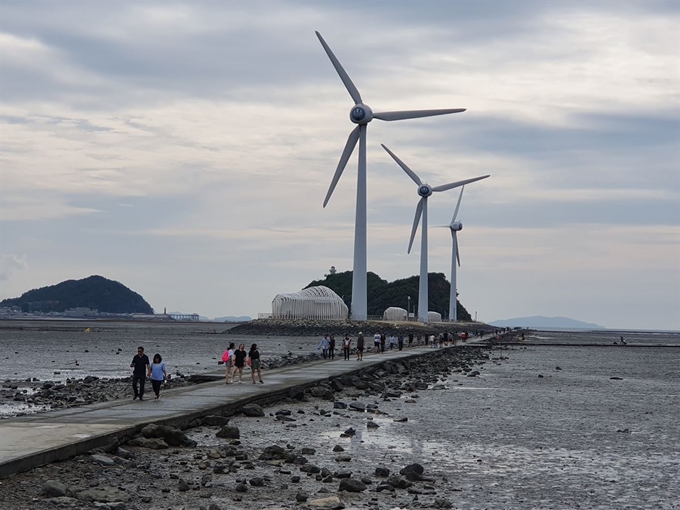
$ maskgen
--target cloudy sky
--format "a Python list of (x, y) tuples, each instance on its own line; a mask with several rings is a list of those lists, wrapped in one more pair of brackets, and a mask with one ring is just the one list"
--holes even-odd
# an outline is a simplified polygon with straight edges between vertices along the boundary
[[(216, 316), (268, 313), (276, 293), (297, 291), (335, 266), (341, 271), (352, 269), (356, 159), (354, 154), (327, 208), (321, 206), (351, 125), (348, 115), (352, 102), (313, 32), (320, 31), (374, 111), (466, 107), (462, 114), (390, 123), (374, 121), (368, 131), (368, 269), (391, 281), (419, 273), (419, 243), (408, 256), (406, 250), (417, 197), (415, 185), (378, 145), (383, 142), (432, 186), (489, 172), (493, 177), (466, 187), (459, 218), (463, 221), (458, 287), (461, 302), (482, 321), (530, 315), (562, 315), (615, 328), (680, 329), (680, 1), (385, 1), (113, 2), (4, 0), (0, 6), (0, 298), (15, 297), (29, 289), (96, 274), (118, 280), (144, 296), (154, 308)], [(430, 228), (430, 271), (449, 272), (451, 251), (448, 231)], [(430, 199), (430, 226), (449, 223), (459, 193), (453, 190)]]

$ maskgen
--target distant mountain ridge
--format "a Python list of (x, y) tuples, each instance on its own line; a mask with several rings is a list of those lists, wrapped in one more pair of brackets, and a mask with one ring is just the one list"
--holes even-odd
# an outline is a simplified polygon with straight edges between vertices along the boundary
[(75, 308), (89, 308), (100, 312), (115, 313), (134, 313), (153, 314), (153, 309), (143, 297), (117, 281), (111, 280), (98, 275), (93, 275), (80, 280), (67, 280), (55, 285), (31, 290), (16, 298), (6, 299), (0, 302), (0, 306), (18, 306), (25, 312), (63, 312), (68, 309)]
[(528, 317), (522, 317), (493, 321), (488, 324), (499, 327), (522, 327), (540, 329), (606, 329), (602, 326), (594, 323), (590, 323), (559, 316), (555, 317), (537, 316), (532, 316)]

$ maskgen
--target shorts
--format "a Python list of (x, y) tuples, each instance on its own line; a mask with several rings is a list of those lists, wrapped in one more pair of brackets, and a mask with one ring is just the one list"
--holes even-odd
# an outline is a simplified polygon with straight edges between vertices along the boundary
[(260, 369), (260, 361), (259, 359), (255, 359), (251, 361), (251, 367), (253, 370), (257, 370)]
[(229, 360), (225, 362), (225, 365), (227, 369), (231, 368), (232, 366), (232, 362), (230, 358)]

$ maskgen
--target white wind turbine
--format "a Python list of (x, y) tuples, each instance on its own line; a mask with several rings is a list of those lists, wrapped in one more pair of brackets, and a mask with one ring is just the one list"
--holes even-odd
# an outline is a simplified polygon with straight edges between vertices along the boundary
[(451, 274), (450, 306), (449, 307), (449, 321), (453, 322), (457, 322), (457, 289), (456, 266), (456, 261), (459, 267), (460, 265), (459, 248), (457, 238), (457, 234), (463, 227), (462, 223), (456, 220), (461, 202), (464, 186), (461, 189), (458, 201), (450, 224), (445, 227), (449, 228), (452, 236), (452, 251)]
[(449, 109), (378, 112), (374, 113), (370, 107), (364, 103), (359, 92), (342, 66), (320, 34), (316, 32), (318, 38), (355, 104), (350, 111), (350, 120), (358, 126), (350, 133), (323, 204), (325, 208), (358, 141), (359, 147), (355, 225), (354, 258), (352, 290), (351, 317), (355, 320), (367, 320), (367, 231), (366, 206), (366, 136), (368, 123), (374, 119), (386, 121), (391, 121), (424, 117), (463, 112), (465, 108)]
[(418, 186), (418, 195), (421, 197), (416, 208), (415, 216), (408, 248), (408, 253), (410, 253), (416, 232), (422, 216), (421, 244), (420, 261), (419, 294), (418, 305), (418, 317), (421, 322), (428, 322), (428, 303), (429, 299), (428, 288), (428, 242), (427, 229), (428, 225), (427, 216), (427, 201), (433, 192), (441, 192), (484, 179), (489, 177), (489, 175), (481, 176), (434, 187), (422, 182), (418, 175), (404, 163), (391, 151), (384, 144), (380, 144), (406, 173)]

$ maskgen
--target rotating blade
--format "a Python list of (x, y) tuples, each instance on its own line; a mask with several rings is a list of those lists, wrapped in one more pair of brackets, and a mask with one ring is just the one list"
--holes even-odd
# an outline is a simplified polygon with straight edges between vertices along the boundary
[(467, 184), (481, 180), (489, 177), (491, 175), (479, 176), (481, 177), (472, 178), (447, 184), (431, 188), (433, 192), (439, 192), (466, 185)]
[(317, 30), (315, 33), (340, 77), (351, 97), (357, 105), (363, 102), (359, 92), (346, 72), (330, 48)]
[(391, 151), (383, 144), (381, 145), (386, 151), (397, 163), (412, 179), (419, 187), (423, 183), (418, 176), (404, 163)]
[(325, 208), (336, 186), (359, 139), (360, 126), (358, 124), (355, 129), (350, 134), (348, 138), (344, 149), (334, 175), (325, 199), (323, 205), (324, 209)]
[(464, 190), (464, 186), (462, 186), (461, 189), (458, 201), (452, 217), (451, 224), (455, 222), (459, 209), (461, 203), (462, 195)]
[(422, 197), (418, 203), (415, 214), (410, 240), (408, 248), (407, 253), (410, 253), (414, 239), (423, 210), (424, 202), (427, 198)]
[(373, 113), (373, 118), (385, 121), (392, 121), (409, 119), (426, 117), (465, 112), (466, 108), (458, 108), (454, 109), (419, 110), (407, 111), (394, 111)]

